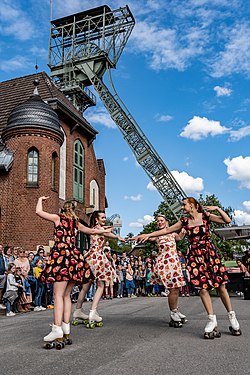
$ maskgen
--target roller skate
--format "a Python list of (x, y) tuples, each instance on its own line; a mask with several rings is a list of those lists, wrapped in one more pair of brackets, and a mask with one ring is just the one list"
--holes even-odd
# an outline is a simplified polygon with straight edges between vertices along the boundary
[(68, 323), (62, 322), (63, 338), (65, 345), (70, 345), (72, 344), (72, 340), (70, 336), (70, 323)]
[(89, 316), (83, 312), (81, 308), (80, 309), (76, 309), (73, 314), (73, 316), (72, 325), (76, 326), (81, 323), (83, 323), (85, 325), (87, 324), (89, 320)]
[(205, 339), (212, 339), (221, 337), (221, 334), (219, 330), (218, 329), (217, 324), (216, 315), (208, 315), (208, 321), (205, 327), (205, 331), (204, 336)]
[(86, 326), (88, 328), (102, 327), (103, 326), (102, 317), (101, 318), (96, 310), (90, 310), (89, 316), (89, 320)]
[(180, 319), (181, 319), (181, 323), (184, 324), (188, 322), (188, 321), (185, 315), (180, 312), (178, 307), (177, 309), (177, 313)]
[(240, 336), (242, 333), (240, 329), (239, 323), (236, 317), (236, 315), (234, 311), (229, 311), (228, 314), (229, 320), (231, 325), (229, 327), (230, 332), (235, 336)]
[(169, 326), (171, 327), (178, 328), (182, 327), (182, 322), (177, 309), (175, 309), (170, 311), (170, 319)]
[(54, 324), (52, 326), (52, 330), (48, 335), (44, 337), (44, 348), (49, 349), (55, 348), (59, 350), (64, 348), (65, 347), (64, 338), (63, 339), (64, 334), (62, 329), (61, 326), (58, 326)]

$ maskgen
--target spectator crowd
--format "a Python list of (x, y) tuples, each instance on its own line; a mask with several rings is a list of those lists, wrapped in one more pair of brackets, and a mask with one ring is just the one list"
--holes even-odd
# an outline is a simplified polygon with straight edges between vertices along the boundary
[[(48, 258), (43, 246), (40, 245), (36, 253), (30, 252), (28, 253), (20, 247), (11, 248), (0, 244), (0, 309), (5, 309), (7, 317), (14, 316), (18, 313), (26, 313), (30, 311), (36, 312), (45, 310), (48, 308), (53, 308), (53, 284), (45, 284), (41, 282), (40, 277)], [(129, 298), (158, 296), (167, 297), (169, 292), (160, 284), (152, 285), (150, 282), (151, 271), (154, 265), (154, 260), (158, 253), (153, 252), (151, 256), (146, 257), (129, 255), (125, 252), (121, 254), (111, 251), (107, 240), (103, 250), (116, 272), (114, 280), (105, 283), (105, 289), (103, 295), (104, 300), (116, 298)], [(191, 295), (197, 295), (198, 291), (194, 288), (190, 282), (190, 276), (186, 264), (186, 259), (182, 252), (178, 250), (178, 254), (186, 284), (181, 289), (179, 294), (183, 297), (188, 297)], [(250, 272), (250, 250), (248, 250), (240, 263)], [(77, 301), (78, 295), (81, 289), (81, 285), (76, 285), (73, 289), (71, 297), (73, 302)], [(95, 282), (94, 280), (86, 297), (87, 301), (92, 301), (95, 291)]]

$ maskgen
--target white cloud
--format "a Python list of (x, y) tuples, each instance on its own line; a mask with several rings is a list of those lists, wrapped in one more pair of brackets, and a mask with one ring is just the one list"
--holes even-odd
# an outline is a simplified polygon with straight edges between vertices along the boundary
[(16, 56), (8, 60), (1, 60), (0, 63), (0, 70), (1, 70), (5, 72), (12, 72), (25, 69), (28, 67), (32, 68), (32, 66), (34, 71), (34, 61), (32, 64), (31, 61), (29, 59), (23, 56)]
[(240, 210), (235, 210), (233, 214), (233, 216), (235, 220), (238, 225), (250, 225), (250, 213), (245, 212)]
[(202, 118), (198, 116), (194, 116), (188, 123), (185, 127), (183, 131), (181, 132), (180, 136), (191, 139), (196, 140), (200, 140), (205, 138), (209, 136), (209, 135), (214, 136), (223, 134), (227, 133), (231, 130), (230, 129), (220, 125), (220, 122), (218, 121), (209, 120), (205, 117)]
[(47, 49), (38, 47), (37, 46), (33, 46), (30, 50), (34, 56), (35, 55), (36, 57), (40, 57), (45, 58), (47, 59), (48, 53)]
[(224, 163), (227, 167), (227, 172), (229, 176), (229, 179), (238, 181), (240, 183), (240, 187), (250, 189), (250, 156), (245, 157), (245, 159), (243, 156), (239, 156), (231, 159), (229, 158), (224, 159)]
[(123, 157), (122, 161), (123, 160), (125, 162), (129, 160), (129, 158), (130, 157), (127, 156)]
[(142, 200), (142, 195), (140, 194), (138, 194), (135, 196), (132, 195), (130, 196), (125, 195), (124, 198), (125, 200), (140, 201)]
[(152, 182), (149, 182), (147, 186), (147, 189), (151, 191), (157, 191), (156, 187), (154, 186)]
[(217, 96), (219, 97), (224, 96), (230, 96), (232, 92), (232, 89), (231, 89), (224, 87), (219, 86), (215, 86), (214, 88), (214, 92), (215, 91)]
[(1, 20), (0, 31), (2, 35), (10, 35), (19, 40), (23, 41), (28, 40), (34, 37), (34, 26), (28, 18), (27, 14), (13, 5), (9, 2), (3, 1), (0, 6), (0, 18)]
[(196, 195), (196, 194), (201, 192), (204, 188), (203, 181), (203, 179), (199, 177), (195, 178), (189, 175), (185, 172), (180, 172), (176, 170), (170, 171), (178, 183), (187, 195)]
[(223, 50), (218, 54), (216, 59), (213, 59), (214, 63), (211, 63), (211, 75), (215, 77), (220, 77), (233, 74), (234, 73), (242, 73), (250, 77), (250, 28), (249, 24), (243, 23), (233, 25), (232, 29), (229, 29), (226, 36), (228, 41)]
[(244, 200), (243, 205), (248, 213), (250, 213), (250, 201), (245, 201)]
[(162, 122), (167, 122), (173, 119), (174, 118), (170, 115), (164, 115), (156, 114), (156, 115), (155, 117), (157, 121)]
[(131, 222), (129, 225), (129, 227), (139, 228), (143, 228), (146, 225), (153, 221), (154, 221), (154, 217), (150, 215), (144, 215), (143, 219), (139, 218), (136, 222)]
[(132, 47), (133, 51), (137, 53), (140, 52), (146, 53), (149, 58), (149, 63), (152, 69), (156, 70), (173, 68), (182, 71), (189, 65), (191, 60), (193, 60), (198, 56), (202, 54), (206, 39), (207, 38), (206, 31), (196, 27), (191, 27), (191, 26), (179, 35), (177, 29), (164, 28), (154, 23), (138, 21), (131, 36)]
[(241, 139), (250, 135), (250, 126), (246, 126), (236, 130), (231, 130), (230, 133), (230, 140), (235, 141), (237, 141)]
[(87, 113), (86, 114), (85, 116), (88, 121), (92, 124), (99, 124), (112, 129), (117, 129), (117, 126), (111, 118), (109, 114), (105, 108), (98, 108), (96, 109), (92, 109), (91, 112)]

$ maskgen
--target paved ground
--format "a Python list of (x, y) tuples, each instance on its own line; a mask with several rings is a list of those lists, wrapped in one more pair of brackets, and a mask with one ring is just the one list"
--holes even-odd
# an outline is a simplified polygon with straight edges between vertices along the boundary
[[(215, 310), (222, 334), (221, 338), (212, 340), (204, 340), (203, 335), (206, 318), (202, 305), (198, 297), (180, 298), (181, 310), (188, 316), (189, 322), (179, 329), (168, 327), (168, 310), (166, 306), (167, 299), (163, 297), (141, 297), (136, 299), (129, 299), (106, 301), (102, 301), (99, 310), (104, 319), (104, 327), (91, 330), (82, 325), (72, 328), (73, 344), (60, 351), (55, 349), (49, 350), (42, 349), (42, 337), (50, 331), (49, 325), (52, 321), (52, 311), (36, 312), (19, 315), (9, 319), (0, 314), (0, 370), (3, 375), (55, 374), (128, 375), (187, 375), (196, 374), (217, 375), (250, 374), (249, 360), (250, 352), (249, 347), (250, 328), (249, 324), (250, 302), (239, 297), (233, 297), (232, 301), (240, 322), (243, 333), (241, 337), (234, 337), (229, 333), (227, 316), (219, 298), (213, 298)], [(84, 308), (89, 309), (90, 303), (86, 302)]]

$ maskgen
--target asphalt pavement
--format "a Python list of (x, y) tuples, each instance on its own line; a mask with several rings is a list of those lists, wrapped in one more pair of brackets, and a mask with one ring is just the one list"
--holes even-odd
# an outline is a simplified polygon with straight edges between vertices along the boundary
[[(167, 305), (167, 297), (141, 297), (133, 299), (127, 298), (100, 301), (99, 314), (103, 317), (104, 326), (100, 328), (88, 329), (82, 324), (72, 327), (72, 334), (73, 344), (61, 350), (53, 349), (49, 350), (43, 349), (43, 336), (49, 333), (53, 314), (53, 310), (20, 314), (13, 317), (5, 317), (1, 312), (0, 319), (0, 374), (5, 375), (27, 375), (31, 374), (70, 375), (86, 374), (91, 375), (200, 375), (226, 375), (250, 374), (249, 360), (250, 356), (250, 329), (249, 325), (250, 307), (250, 301), (237, 296), (232, 297), (232, 302), (242, 329), (242, 336), (238, 337), (232, 336), (229, 331), (229, 324), (226, 311), (218, 297), (213, 297), (214, 308), (222, 336), (213, 340), (205, 340), (203, 336), (206, 317), (202, 303), (198, 296), (180, 297), (180, 310), (187, 315), (188, 321), (182, 328), (173, 328), (168, 326), (169, 312)], [(90, 302), (84, 302), (86, 312), (90, 307)]]

